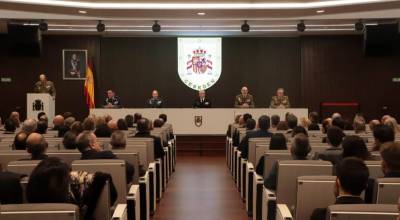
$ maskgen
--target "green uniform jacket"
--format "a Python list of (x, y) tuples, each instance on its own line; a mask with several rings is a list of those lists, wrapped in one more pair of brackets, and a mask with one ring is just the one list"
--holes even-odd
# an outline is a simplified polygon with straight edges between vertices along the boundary
[(242, 108), (242, 105), (246, 103), (249, 105), (249, 108), (254, 108), (255, 106), (255, 104), (253, 96), (249, 94), (246, 96), (245, 96), (241, 94), (235, 97), (235, 103), (234, 107), (237, 108)]
[(290, 104), (288, 96), (284, 96), (281, 98), (280, 98), (277, 96), (273, 96), (271, 100), (270, 107), (271, 108), (290, 108)]
[(41, 81), (37, 81), (39, 82), (35, 83), (34, 92), (37, 93), (48, 93), (54, 97), (56, 96), (56, 90), (53, 82), (49, 81), (44, 82), (46, 83), (42, 83)]

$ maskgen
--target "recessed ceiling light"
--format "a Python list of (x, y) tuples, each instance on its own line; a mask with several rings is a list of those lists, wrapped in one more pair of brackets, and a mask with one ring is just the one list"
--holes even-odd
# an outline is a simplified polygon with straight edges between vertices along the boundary
[(197, 15), (202, 16), (206, 15), (206, 13), (204, 12), (198, 12)]
[(81, 14), (87, 14), (87, 11), (83, 10), (82, 10), (77, 11)]
[(320, 10), (315, 11), (318, 13), (324, 13), (326, 11), (322, 9)]

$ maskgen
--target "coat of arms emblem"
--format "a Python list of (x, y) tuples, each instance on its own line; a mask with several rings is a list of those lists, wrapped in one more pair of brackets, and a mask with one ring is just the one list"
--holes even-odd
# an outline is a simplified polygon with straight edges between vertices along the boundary
[(197, 74), (203, 74), (207, 72), (207, 70), (211, 70), (207, 73), (212, 75), (212, 64), (213, 64), (211, 60), (212, 56), (211, 54), (207, 54), (207, 51), (200, 48), (196, 50), (194, 50), (191, 55), (190, 53), (188, 56), (188, 60), (187, 65), (188, 74), (194, 73)]
[(43, 111), (44, 109), (44, 105), (42, 101), (38, 99), (34, 101), (32, 105), (33, 112), (34, 111)]
[(202, 125), (202, 116), (195, 116), (194, 119), (195, 124), (197, 127), (201, 127)]

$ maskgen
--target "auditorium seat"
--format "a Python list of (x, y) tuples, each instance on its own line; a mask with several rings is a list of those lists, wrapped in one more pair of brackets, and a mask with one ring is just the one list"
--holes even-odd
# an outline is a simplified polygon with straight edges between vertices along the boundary
[(111, 219), (114, 220), (128, 220), (128, 218), (127, 205), (125, 204), (118, 204)]
[(293, 218), (290, 211), (287, 206), (286, 204), (277, 204), (276, 219), (277, 220), (292, 220)]
[(325, 208), (335, 203), (335, 197), (333, 191), (336, 179), (336, 176), (300, 176), (297, 180), (297, 190), (295, 216), (295, 220), (309, 220), (312, 213), (314, 209), (319, 208)]
[(398, 207), (397, 205), (369, 204), (359, 204), (355, 205), (333, 205), (328, 207), (327, 220), (361, 220), (359, 219), (366, 220), (396, 220), (399, 214)]
[(139, 220), (140, 220), (140, 210), (141, 206), (140, 195), (140, 186), (138, 185), (132, 185), (129, 189), (127, 197), (127, 207), (128, 219)]
[(30, 175), (35, 167), (40, 163), (40, 160), (28, 160), (24, 161), (11, 161), (7, 166), (7, 171), (25, 175), (30, 176)]
[(382, 171), (381, 165), (381, 161), (365, 161), (366, 164), (369, 170), (369, 177), (374, 179), (379, 178), (384, 176), (384, 175)]
[(374, 200), (373, 198), (374, 203), (381, 204), (397, 204), (400, 194), (400, 178), (379, 178), (375, 180), (374, 191)]
[(22, 204), (4, 205), (0, 205), (0, 219), (5, 220), (30, 220), (34, 219), (47, 220), (55, 220), (53, 219), (62, 220), (80, 220), (79, 212), (79, 208), (75, 205), (71, 204), (58, 204), (52, 203), (54, 204), (42, 203), (44, 204), (37, 203), (39, 204)]

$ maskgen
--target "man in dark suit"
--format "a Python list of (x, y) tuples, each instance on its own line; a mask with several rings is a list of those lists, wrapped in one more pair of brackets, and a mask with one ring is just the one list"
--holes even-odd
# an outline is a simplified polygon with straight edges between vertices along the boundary
[(272, 135), (273, 134), (268, 131), (270, 127), (270, 119), (268, 116), (264, 115), (263, 115), (259, 117), (258, 122), (258, 128), (256, 131), (250, 132), (247, 134), (246, 135), (240, 143), (239, 146), (239, 150), (241, 151), (242, 155), (241, 157), (247, 159), (248, 157), (248, 148), (249, 140), (250, 138), (267, 137), (271, 137)]
[[(366, 188), (368, 183), (369, 173), (368, 167), (365, 164), (361, 159), (355, 158), (349, 157), (351, 158), (345, 158), (341, 163), (337, 165), (336, 170), (337, 176), (334, 191), (336, 198), (335, 204), (363, 204), (364, 200), (361, 198), (361, 194)], [(313, 211), (310, 220), (325, 220), (327, 213), (327, 208), (318, 208)]]
[(193, 108), (211, 108), (211, 102), (210, 100), (206, 98), (206, 95), (205, 90), (200, 90), (199, 93), (199, 97), (194, 101)]
[(338, 127), (334, 126), (333, 126), (329, 128), (328, 129), (327, 136), (327, 140), (328, 144), (330, 147), (325, 150), (317, 155), (317, 158), (322, 160), (329, 161), (334, 165), (338, 163), (342, 158), (343, 149), (340, 146), (345, 135), (343, 131)]
[[(110, 151), (106, 151), (102, 150), (101, 146), (98, 144), (96, 135), (93, 132), (89, 131), (83, 131), (82, 133), (77, 136), (76, 142), (78, 149), (81, 153), (81, 160), (103, 159), (118, 159), (117, 156)], [(126, 163), (126, 175), (127, 183), (129, 183), (133, 180), (134, 169), (133, 165), (127, 162)]]
[(144, 138), (142, 137), (148, 138), (152, 138), (154, 141), (154, 153), (155, 159), (161, 158), (163, 157), (165, 153), (163, 147), (161, 143), (161, 139), (158, 137), (154, 136), (150, 134), (150, 121), (144, 117), (137, 122), (137, 128), (138, 132), (136, 133), (134, 138), (137, 137)]

